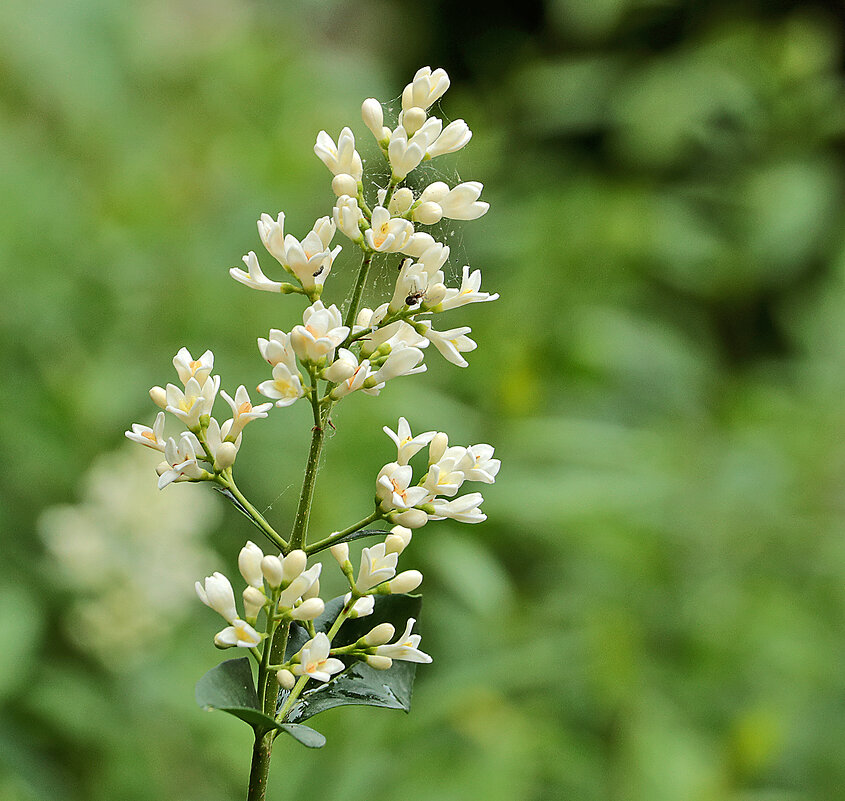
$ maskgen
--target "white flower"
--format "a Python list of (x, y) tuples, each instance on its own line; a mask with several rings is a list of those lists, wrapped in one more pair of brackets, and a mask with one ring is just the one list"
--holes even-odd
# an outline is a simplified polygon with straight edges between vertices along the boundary
[(246, 582), (253, 587), (259, 589), (263, 588), (263, 574), (261, 570), (261, 561), (265, 557), (259, 546), (249, 540), (239, 553), (238, 560), (238, 566), (241, 574)]
[(182, 347), (173, 359), (173, 364), (177, 371), (180, 380), (184, 386), (191, 378), (195, 378), (201, 387), (210, 374), (213, 368), (214, 358), (213, 354), (210, 350), (206, 350), (198, 360), (194, 360), (187, 348)]
[(325, 368), (322, 373), (323, 378), (334, 383), (338, 383), (347, 379), (355, 373), (358, 367), (358, 359), (352, 352), (345, 348), (340, 348), (335, 359), (332, 364)]
[(338, 385), (332, 389), (331, 396), (335, 401), (354, 391), (361, 389), (372, 374), (372, 370), (369, 360), (364, 359), (359, 363), (354, 354), (345, 349), (340, 349), (338, 359), (324, 373), (324, 377)]
[(249, 586), (244, 589), (242, 594), (244, 606), (245, 618), (247, 622), (254, 623), (263, 607), (267, 603), (267, 599), (262, 589), (257, 588), (254, 586)]
[(387, 583), (386, 587), (390, 594), (404, 594), (412, 592), (419, 587), (423, 580), (423, 576), (421, 572), (417, 570), (408, 570), (399, 574), (392, 580)]
[(397, 461), (384, 466), (378, 474), (376, 485), (376, 494), (382, 510), (387, 512), (396, 509), (408, 509), (417, 505), (425, 500), (429, 494), (425, 488), (417, 486), (411, 488), (410, 483), (413, 478), (413, 473), (410, 465), (400, 465)]
[(474, 459), (466, 448), (451, 448), (452, 453), (447, 452), (437, 463), (431, 465), (422, 485), (427, 489), (432, 496), (439, 495), (454, 496), (465, 480), (464, 468), (469, 469), (469, 465), (474, 463)]
[(321, 301), (317, 301), (303, 312), (303, 326), (296, 325), (292, 330), (290, 336), (291, 344), (297, 356), (303, 361), (319, 362), (324, 358), (333, 356), (334, 350), (349, 335), (349, 328), (343, 325), (341, 314), (335, 305), (326, 308)]
[(316, 680), (326, 682), (330, 680), (332, 674), (338, 673), (345, 669), (344, 663), (336, 658), (329, 657), (331, 644), (325, 633), (320, 632), (303, 646), (299, 653), (300, 662), (292, 666), (292, 672), (297, 676), (305, 675)]
[(462, 327), (440, 332), (433, 329), (429, 321), (424, 320), (416, 324), (424, 329), (419, 332), (430, 341), (447, 360), (460, 367), (466, 367), (469, 363), (459, 354), (474, 350), (478, 344), (465, 335), (472, 332), (470, 327)]
[(462, 282), (459, 289), (447, 288), (444, 299), (436, 307), (437, 311), (447, 311), (471, 303), (492, 301), (498, 299), (499, 295), (480, 291), (481, 281), (481, 270), (477, 269), (470, 273), (470, 267), (466, 265), (463, 268)]
[(237, 281), (249, 287), (259, 290), (273, 292), (281, 292), (281, 283), (268, 279), (261, 270), (256, 254), (251, 250), (247, 255), (243, 257), (243, 261), (247, 265), (248, 271), (234, 267), (229, 270), (231, 277)]
[(320, 575), (322, 567), (322, 563), (317, 563), (310, 568), (299, 575), (286, 587), (282, 590), (279, 600), (279, 608), (293, 608), (295, 603), (309, 590), (318, 579)]
[(360, 229), (360, 223), (364, 218), (356, 198), (348, 195), (341, 195), (337, 200), (333, 210), (333, 219), (338, 229), (352, 241), (357, 243), (363, 241), (363, 235)]
[(383, 110), (380, 102), (374, 98), (367, 98), (362, 105), (362, 120), (378, 142), (382, 142), (390, 137), (390, 130), (384, 125), (383, 118)]
[(415, 258), (420, 256), (430, 247), (436, 243), (433, 237), (426, 232), (415, 232), (409, 239), (405, 246), (400, 249), (400, 252)]
[(364, 232), (366, 244), (372, 250), (380, 252), (395, 252), (402, 251), (407, 244), (414, 231), (413, 225), (410, 221), (400, 218), (392, 218), (389, 211), (382, 206), (378, 206), (373, 209), (371, 220), (373, 225)]
[(474, 220), (485, 214), (489, 208), (489, 204), (478, 200), (483, 189), (483, 183), (472, 181), (458, 184), (450, 190), (444, 182), (436, 182), (428, 186), (421, 194), (419, 199), (421, 203), (430, 202), (437, 203), (440, 207), (444, 217), (459, 220)]
[(443, 211), (438, 203), (430, 202), (424, 202), (414, 208), (412, 215), (414, 221), (427, 225), (432, 225), (437, 223), (443, 218)]
[(335, 223), (325, 216), (316, 222), (312, 230), (301, 242), (289, 233), (285, 238), (284, 265), (297, 279), (304, 289), (309, 290), (322, 286), (330, 272), (334, 260), (342, 249), (339, 245), (329, 251), (329, 245), (336, 229)]
[[(351, 609), (349, 615), (351, 619), (367, 616), (373, 613), (375, 604), (375, 598), (371, 595), (366, 595), (356, 600)], [(351, 593), (347, 593), (344, 597), (344, 603), (348, 604), (352, 597)]]
[[(283, 583), (288, 584), (303, 573), (307, 564), (307, 554), (301, 549), (294, 549), (283, 560), (283, 570), (282, 577)], [(318, 570), (317, 575), (320, 575)]]
[[(406, 187), (402, 187), (395, 190), (389, 202), (387, 207), (392, 216), (402, 216), (410, 209), (414, 202), (414, 195), (411, 189)], [(384, 205), (384, 200), (386, 197), (386, 190), (381, 188), (378, 192), (379, 200), (379, 205)]]
[[(189, 429), (196, 429), (199, 425), (199, 417), (206, 412), (206, 400), (202, 393), (202, 388), (195, 378), (190, 378), (185, 385), (184, 391), (172, 383), (166, 386), (166, 396), (167, 402), (166, 411), (170, 412), (181, 419)], [(207, 380), (205, 384), (211, 391), (214, 387), (210, 380)]]
[(253, 627), (243, 620), (239, 619), (232, 620), (232, 625), (224, 629), (215, 635), (214, 642), (218, 648), (227, 648), (235, 646), (249, 648), (255, 647), (260, 644), (262, 637)]
[(357, 181), (362, 180), (363, 170), (361, 158), (355, 149), (355, 142), (353, 132), (346, 126), (341, 132), (336, 146), (333, 139), (324, 131), (319, 132), (314, 148), (314, 152), (323, 162), (334, 175), (343, 174), (349, 174)]
[(355, 196), (357, 192), (357, 181), (350, 175), (342, 173), (335, 176), (332, 181), (332, 190), (337, 197), (346, 196)]
[(432, 512), (429, 517), (434, 520), (448, 518), (453, 519), (459, 522), (476, 523), (486, 520), (486, 515), (478, 508), (483, 501), (482, 494), (477, 492), (464, 495), (449, 501), (435, 499), (431, 502)]
[(299, 606), (295, 607), (291, 613), (291, 617), (295, 620), (313, 620), (318, 617), (324, 612), (325, 606), (324, 602), (320, 598), (315, 597), (302, 601)]
[(290, 334), (277, 329), (271, 329), (269, 333), (269, 339), (258, 338), (258, 346), (262, 356), (268, 363), (274, 366), (280, 363), (284, 363), (292, 373), (296, 373), (296, 355), (290, 343)]
[(395, 552), (400, 555), (409, 544), (412, 538), (412, 531), (408, 528), (400, 525), (396, 525), (391, 529), (390, 533), (385, 539), (386, 552)]
[(233, 439), (230, 435), (232, 420), (226, 421), (221, 426), (215, 418), (210, 418), (205, 434), (207, 446), (214, 460), (214, 470), (221, 470), (225, 469), (233, 464), (242, 440), (240, 433)]
[(162, 489), (173, 481), (192, 479), (198, 480), (208, 477), (208, 473), (198, 465), (197, 453), (202, 451), (202, 447), (194, 434), (190, 432), (183, 432), (178, 442), (172, 437), (168, 439), (165, 445), (165, 462), (160, 465), (164, 468), (159, 474), (158, 488)]
[(410, 427), (406, 418), (399, 417), (396, 433), (386, 426), (382, 429), (397, 446), (397, 464), (402, 465), (407, 465), (411, 458), (430, 442), (435, 435), (434, 431), (425, 432), (416, 436), (412, 435)]
[(212, 574), (214, 575), (205, 578), (204, 585), (197, 581), (195, 587), (197, 594), (202, 602), (219, 614), (231, 624), (239, 617), (237, 612), (233, 588), (227, 577), (218, 571)]
[(286, 363), (280, 362), (273, 367), (272, 379), (263, 382), (257, 386), (257, 391), (261, 394), (276, 401), (276, 407), (282, 407), (289, 406), (305, 394), (302, 384), (301, 376), (297, 371), (292, 371)]
[(253, 420), (268, 417), (268, 410), (272, 407), (273, 403), (263, 403), (256, 406), (252, 405), (249, 395), (244, 385), (240, 385), (236, 391), (235, 398), (230, 397), (224, 390), (220, 394), (231, 408), (233, 416), (227, 433), (226, 438), (233, 441), (239, 436), (245, 426)]
[(501, 464), (500, 460), (492, 458), (494, 452), (494, 448), (487, 444), (474, 444), (467, 450), (474, 459), (475, 463), (465, 471), (466, 479), (472, 481), (477, 481), (490, 484), (495, 483), (495, 478), (499, 471)]
[(472, 133), (463, 119), (458, 119), (447, 125), (439, 136), (427, 149), (426, 155), (431, 158), (441, 155), (454, 152), (464, 147), (472, 137)]
[(365, 393), (377, 395), (385, 382), (397, 377), (425, 372), (427, 368), (425, 364), (421, 364), (424, 358), (424, 352), (418, 348), (401, 345), (391, 351), (380, 367), (367, 378), (364, 387)]
[(416, 107), (427, 109), (445, 93), (449, 87), (450, 81), (446, 71), (440, 67), (432, 72), (430, 67), (426, 66), (417, 71), (412, 82), (405, 87), (402, 94), (402, 107), (403, 111)]
[(166, 442), (163, 438), (163, 433), (165, 421), (165, 414), (163, 411), (158, 413), (152, 428), (139, 424), (131, 424), (132, 431), (125, 431), (125, 436), (132, 441), (161, 452), (164, 452)]
[(257, 223), (259, 235), (267, 251), (281, 264), (285, 264), (284, 247), (284, 223), (285, 217), (284, 213), (280, 212), (276, 220), (266, 213), (262, 213)]
[(386, 553), (385, 543), (379, 543), (374, 546), (362, 549), (359, 572), (355, 584), (358, 593), (364, 593), (379, 584), (392, 578), (396, 573), (398, 556), (396, 552)]
[(376, 655), (387, 657), (396, 660), (420, 663), (431, 663), (432, 657), (418, 649), (421, 639), (419, 634), (411, 634), (416, 619), (410, 618), (407, 622), (405, 630), (394, 643), (390, 644), (377, 646), (375, 651)]
[(420, 528), (428, 522), (429, 516), (425, 511), (415, 508), (399, 511), (395, 511), (388, 513), (387, 518), (392, 523), (411, 529), (415, 529)]
[(427, 120), (410, 137), (408, 132), (401, 124), (393, 131), (388, 146), (388, 158), (394, 179), (402, 180), (414, 169), (419, 165), (426, 153), (427, 148), (434, 142), (441, 132), (442, 122), (437, 118), (432, 117)]
[[(366, 357), (371, 355), (383, 345), (387, 345), (391, 348), (406, 346), (422, 349), (428, 347), (430, 341), (417, 332), (414, 327), (401, 320), (378, 328), (361, 340), (361, 355)], [(387, 303), (383, 307), (387, 309)]]

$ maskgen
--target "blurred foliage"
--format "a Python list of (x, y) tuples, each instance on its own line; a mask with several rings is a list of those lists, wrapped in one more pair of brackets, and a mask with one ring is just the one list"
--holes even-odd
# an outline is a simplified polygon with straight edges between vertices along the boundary
[[(177, 348), (213, 349), (226, 387), (266, 378), (254, 337), (296, 320), (298, 301), (246, 291), (225, 274), (257, 240), (258, 213), (286, 210), (290, 230), (302, 234), (333, 202), (324, 166), (309, 154), (316, 131), (357, 123), (362, 98), (395, 96), (419, 65), (445, 66), (454, 79), (442, 113), (466, 119), (476, 135), (467, 151), (441, 169), (485, 182), (491, 213), (452, 237), (454, 256), (484, 268), (484, 287), (503, 295), (496, 305), (465, 311), (480, 344), (465, 372), (432, 358), (426, 377), (396, 381), (378, 401), (353, 397), (339, 409), (313, 524), (330, 531), (366, 514), (374, 475), (392, 451), (380, 428), (405, 413), (416, 429), (444, 428), (455, 442), (490, 441), (505, 465), (484, 506), (491, 519), (478, 527), (432, 524), (413, 541), (407, 561), (426, 572), (423, 634), (434, 664), (419, 673), (411, 717), (366, 708), (333, 710), (313, 721), (330, 741), (321, 753), (281, 747), (274, 760), (272, 797), (509, 801), (821, 801), (841, 797), (845, 779), (845, 403), (845, 243), (842, 236), (845, 123), (841, 5), (815, 2), (738, 3), (659, 0), (531, 0), (498, 9), (481, 3), (203, 1), (5, 0), (0, 9), (0, 254), (4, 293), (0, 325), (3, 564), (0, 570), (0, 801), (220, 800), (243, 797), (250, 743), (246, 726), (193, 706), (193, 684), (218, 657), (210, 645), (214, 623), (200, 603), (130, 659), (107, 666), (72, 639), (62, 623), (79, 598), (59, 576), (35, 528), (43, 509), (83, 499), (85, 472), (99, 453), (117, 449), (128, 424), (153, 418), (145, 388), (168, 379)], [(281, 526), (292, 515), (308, 432), (308, 409), (293, 407), (250, 429), (239, 460), (241, 485)], [(248, 530), (230, 509), (209, 540), (229, 571)], [(349, 255), (334, 271), (326, 296), (343, 298), (354, 263)], [(168, 488), (189, 506), (204, 487)]]

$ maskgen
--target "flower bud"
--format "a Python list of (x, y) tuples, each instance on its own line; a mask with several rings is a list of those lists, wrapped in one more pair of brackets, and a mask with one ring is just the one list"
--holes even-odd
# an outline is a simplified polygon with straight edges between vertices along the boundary
[(333, 557), (335, 558), (339, 565), (343, 566), (345, 562), (349, 561), (349, 547), (348, 543), (339, 543), (330, 547), (330, 551)]
[(367, 655), (365, 658), (366, 663), (371, 667), (377, 670), (388, 670), (392, 665), (392, 659), (389, 657), (378, 655)]
[(314, 597), (304, 601), (291, 612), (291, 617), (296, 620), (312, 620), (320, 616), (325, 609), (325, 605), (322, 599)]
[(367, 634), (358, 641), (366, 647), (380, 646), (391, 641), (395, 633), (395, 627), (389, 623), (383, 623), (376, 626)]
[(413, 219), (418, 222), (428, 225), (435, 224), (440, 221), (443, 215), (442, 209), (439, 204), (432, 201), (428, 201), (422, 203), (413, 210)]
[(398, 525), (392, 528), (391, 532), (385, 540), (385, 552), (401, 554), (410, 542), (412, 537), (412, 531), (408, 528)]
[(426, 113), (422, 108), (416, 107), (412, 107), (402, 113), (402, 124), (410, 139), (422, 126), (426, 120)]
[(261, 562), (264, 556), (263, 551), (254, 543), (249, 540), (241, 550), (238, 557), (238, 566), (242, 576), (247, 583), (255, 588), (261, 589), (263, 586), (263, 576), (261, 570)]
[(355, 196), (357, 193), (357, 182), (350, 174), (342, 173), (335, 176), (332, 181), (332, 189), (336, 196), (340, 197), (344, 195)]
[(415, 570), (409, 570), (401, 573), (388, 583), (388, 587), (391, 594), (402, 594), (411, 592), (421, 585), (423, 578), (422, 572)]
[(218, 447), (214, 462), (214, 467), (215, 471), (219, 472), (228, 468), (233, 465), (237, 455), (237, 447), (233, 442), (225, 441)]
[[(371, 595), (360, 597), (354, 604), (348, 616), (352, 619), (367, 616), (373, 613), (375, 602), (375, 598)], [(352, 594), (347, 594), (344, 599), (347, 604), (350, 599)]]
[(364, 123), (373, 134), (377, 141), (384, 138), (383, 133), (384, 124), (383, 121), (383, 110), (379, 101), (374, 98), (367, 98), (362, 105), (362, 118)]
[(320, 592), (320, 582), (318, 577), (313, 583), (302, 595), (302, 600), (307, 600), (318, 597)]
[(149, 391), (150, 396), (154, 403), (162, 409), (166, 409), (167, 404), (166, 393), (165, 389), (159, 386), (154, 386)]
[(171, 465), (170, 465), (165, 461), (161, 461), (156, 467), (155, 469), (158, 476), (162, 476), (166, 472), (172, 469)]
[(273, 555), (268, 555), (263, 557), (261, 564), (261, 569), (264, 576), (270, 586), (275, 589), (281, 585), (283, 578), (283, 568), (281, 559), (277, 556)]
[(276, 674), (277, 681), (282, 688), (289, 690), (293, 688), (296, 682), (296, 678), (292, 672), (286, 669), (280, 669)]
[(442, 432), (438, 432), (432, 440), (429, 446), (429, 465), (435, 464), (437, 462), (441, 459), (448, 445), (448, 435)]
[(411, 207), (414, 202), (414, 196), (412, 191), (406, 187), (402, 187), (395, 191), (388, 205), (388, 209), (392, 217), (404, 215)]
[(426, 308), (432, 308), (436, 306), (445, 299), (447, 292), (447, 287), (442, 283), (435, 283), (437, 284), (430, 285), (426, 292), (425, 297), (424, 304)]
[(425, 525), (428, 520), (428, 516), (423, 510), (413, 508), (399, 512), (393, 512), (388, 515), (389, 520), (394, 523), (404, 526), (411, 529), (416, 529)]
[(296, 549), (292, 551), (284, 558), (282, 579), (284, 583), (288, 583), (299, 576), (305, 569), (307, 562), (307, 556), (303, 550)]
[(254, 622), (266, 602), (266, 599), (262, 591), (253, 586), (249, 586), (243, 592), (243, 599), (245, 614), (245, 619), (249, 622)]

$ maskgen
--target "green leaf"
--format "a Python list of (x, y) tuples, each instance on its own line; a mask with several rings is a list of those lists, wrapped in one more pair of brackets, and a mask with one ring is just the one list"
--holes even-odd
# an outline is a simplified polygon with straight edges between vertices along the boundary
[(259, 734), (276, 729), (289, 735), (309, 748), (319, 748), (326, 744), (325, 736), (304, 725), (285, 723), (278, 723), (259, 709), (249, 658), (241, 658), (223, 662), (211, 669), (198, 681), (195, 692), (197, 703), (205, 709), (223, 711), (233, 715), (246, 722)]
[[(304, 692), (287, 716), (287, 722), (302, 721), (328, 709), (344, 705), (365, 705), (409, 711), (416, 667), (414, 663), (395, 661), (388, 671), (378, 671), (359, 661), (330, 681)], [(376, 597), (375, 608), (372, 615), (348, 621), (342, 626), (332, 645), (345, 645), (354, 642), (380, 623), (390, 622), (401, 632), (410, 617), (418, 619), (421, 606), (421, 596), (392, 595)], [(326, 604), (326, 612), (315, 621), (316, 631), (327, 631), (343, 606), (343, 598), (339, 597)]]
[[(222, 662), (203, 675), (197, 683), (195, 693), (197, 704), (207, 709), (219, 709), (237, 714), (236, 710), (259, 711), (258, 701), (249, 660), (247, 657)], [(247, 718), (237, 715), (250, 722)]]
[(295, 739), (307, 747), (312, 748), (322, 748), (326, 743), (326, 739), (322, 734), (307, 726), (299, 724), (284, 723), (282, 724), (276, 724), (276, 728), (287, 733)]

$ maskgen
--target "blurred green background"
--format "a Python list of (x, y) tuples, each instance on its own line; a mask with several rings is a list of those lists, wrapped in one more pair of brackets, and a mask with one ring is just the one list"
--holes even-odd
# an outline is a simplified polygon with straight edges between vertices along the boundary
[[(351, 125), (370, 148), (358, 111), (364, 97), (396, 98), (418, 66), (445, 66), (453, 80), (441, 114), (466, 119), (476, 135), (466, 150), (435, 165), (442, 175), (483, 181), (491, 212), (451, 234), (453, 276), (465, 261), (484, 270), (484, 286), (502, 300), (449, 315), (472, 326), (480, 346), (463, 372), (431, 353), (427, 375), (393, 382), (378, 400), (353, 396), (339, 408), (318, 491), (314, 526), (332, 531), (368, 513), (374, 475), (394, 451), (380, 429), (404, 413), (416, 430), (443, 428), (456, 443), (491, 442), (504, 462), (498, 484), (485, 489), (488, 522), (474, 527), (442, 522), (420, 531), (403, 561), (426, 574), (423, 644), (435, 663), (420, 670), (411, 716), (360, 707), (330, 711), (313, 722), (330, 740), (321, 753), (279, 740), (269, 797), (406, 801), (797, 801), (845, 798), (845, 317), (843, 9), (840, 3), (619, 0), (527, 0), (498, 10), (486, 3), (252, 2), (245, 0), (5, 0), (0, 6), (0, 327), (2, 498), (0, 502), (0, 800), (5, 801), (226, 801), (244, 796), (251, 737), (242, 722), (194, 706), (193, 682), (222, 656), (210, 644), (219, 621), (193, 597), (192, 581), (218, 568), (233, 574), (236, 551), (253, 530), (204, 486), (155, 491), (154, 455), (125, 445), (122, 430), (155, 417), (146, 388), (173, 379), (170, 359), (179, 347), (214, 350), (226, 389), (268, 378), (254, 338), (297, 321), (301, 301), (248, 291), (226, 275), (248, 249), (260, 250), (254, 223), (260, 213), (286, 211), (289, 231), (302, 235), (333, 203), (327, 172), (311, 151), (316, 132)], [(248, 428), (238, 464), (240, 485), (282, 530), (290, 524), (308, 437), (308, 409), (297, 405)], [(326, 298), (343, 300), (356, 262), (347, 247), (329, 281)]]

